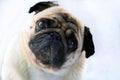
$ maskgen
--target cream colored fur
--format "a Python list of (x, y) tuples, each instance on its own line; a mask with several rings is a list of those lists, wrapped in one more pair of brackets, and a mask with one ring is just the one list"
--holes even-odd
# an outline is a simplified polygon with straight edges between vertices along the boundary
[[(61, 75), (61, 73), (60, 73), (56, 75), (54, 74), (50, 74), (43, 71), (38, 68), (29, 61), (28, 63), (27, 60), (28, 62), (27, 58), (28, 59), (25, 55), (27, 54), (23, 53), (25, 51), (22, 51), (18, 41), (20, 40), (16, 40), (10, 45), (9, 49), (8, 49), (4, 59), (4, 63), (2, 67), (2, 80), (80, 80), (81, 73), (84, 66), (85, 58), (85, 51), (82, 52), (81, 55), (77, 61), (71, 66), (65, 69), (65, 71), (68, 71), (64, 74), (66, 75)], [(63, 71), (64, 73), (64, 70)]]
[[(32, 54), (28, 48), (27, 43), (32, 33), (29, 33), (29, 29), (26, 30), (23, 30), (12, 42), (9, 46), (5, 55), (2, 66), (2, 70), (1, 74), (2, 80), (80, 80), (81, 76), (81, 73), (84, 67), (85, 59), (85, 51), (81, 52), (82, 45), (79, 45), (80, 49), (76, 50), (75, 53), (75, 60), (70, 60), (73, 61), (73, 64), (69, 66), (66, 66), (55, 72), (51, 73), (43, 70), (37, 66), (36, 66), (32, 60), (34, 60), (34, 56), (33, 59), (29, 58), (33, 55)], [(48, 9), (42, 12), (43, 13), (38, 13), (33, 19), (30, 25), (33, 26), (34, 26), (35, 21), (44, 16), (48, 17), (50, 14), (54, 14), (58, 12), (64, 12), (69, 13), (64, 10), (64, 9), (56, 7), (55, 7)], [(79, 43), (82, 44), (83, 34), (83, 28), (81, 27), (79, 35), (80, 41)], [(82, 24), (77, 20), (78, 21), (78, 25), (82, 26)], [(69, 64), (69, 62), (65, 63), (68, 64)], [(49, 12), (51, 13), (48, 13)], [(46, 14), (43, 14), (44, 13)]]

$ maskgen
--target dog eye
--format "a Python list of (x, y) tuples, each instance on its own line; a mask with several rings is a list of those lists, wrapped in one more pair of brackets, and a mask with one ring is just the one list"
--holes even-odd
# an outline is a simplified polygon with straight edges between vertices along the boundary
[(74, 31), (69, 30), (68, 29), (66, 33), (67, 39), (68, 50), (68, 54), (69, 53), (76, 50), (77, 48), (77, 40), (74, 33), (72, 32)]
[(43, 21), (38, 21), (35, 28), (35, 31), (38, 32), (42, 29), (47, 27), (46, 23)]
[(41, 29), (52, 28), (53, 28), (57, 26), (57, 22), (51, 19), (45, 18), (41, 18), (43, 19), (38, 20), (36, 24), (36, 29), (35, 27), (36, 32), (40, 31)]

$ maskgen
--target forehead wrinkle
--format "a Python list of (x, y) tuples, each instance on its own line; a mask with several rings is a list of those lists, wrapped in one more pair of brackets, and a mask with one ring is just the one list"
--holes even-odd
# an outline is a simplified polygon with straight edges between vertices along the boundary
[(63, 8), (58, 6), (54, 6), (56, 7), (52, 7), (44, 10), (36, 14), (33, 18), (31, 24), (32, 22), (34, 27), (35, 26), (35, 22), (41, 18), (51, 18), (57, 16), (57, 14), (62, 13), (67, 14), (67, 16), (73, 18), (76, 22), (78, 27), (79, 27), (77, 32), (80, 32), (81, 36), (83, 34), (83, 30), (81, 30), (85, 28), (83, 28), (84, 26), (80, 20), (75, 16), (71, 14), (69, 13), (71, 12), (69, 12)]

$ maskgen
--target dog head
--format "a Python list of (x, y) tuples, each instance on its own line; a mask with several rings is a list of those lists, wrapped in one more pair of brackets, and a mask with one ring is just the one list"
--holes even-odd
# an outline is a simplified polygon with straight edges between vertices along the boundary
[(85, 27), (84, 26), (78, 19), (67, 11), (60, 7), (54, 2), (41, 2), (36, 4), (30, 8), (29, 13), (35, 12), (35, 14), (32, 20), (29, 28), (30, 28), (27, 34), (27, 40), (28, 38), (27, 44), (31, 52), (32, 58), (31, 58), (34, 63), (39, 67), (43, 69), (47, 68), (48, 69), (58, 70), (62, 68), (62, 67), (66, 67), (72, 65), (78, 60), (81, 55), (82, 51), (86, 50), (86, 59), (94, 53), (94, 46), (91, 33), (90, 32), (89, 28)]

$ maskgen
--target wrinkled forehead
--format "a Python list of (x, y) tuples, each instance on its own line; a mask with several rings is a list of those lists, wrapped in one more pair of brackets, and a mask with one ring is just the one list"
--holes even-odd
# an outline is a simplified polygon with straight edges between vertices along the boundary
[(74, 16), (64, 9), (60, 7), (55, 7), (57, 6), (53, 7), (52, 7), (44, 10), (38, 13), (34, 16), (32, 20), (32, 24), (35, 24), (39, 19), (44, 18), (52, 18), (54, 17), (61, 18), (59, 17), (68, 18), (68, 17), (74, 20), (75, 22), (80, 28), (84, 26), (83, 25), (80, 20), (79, 20)]

